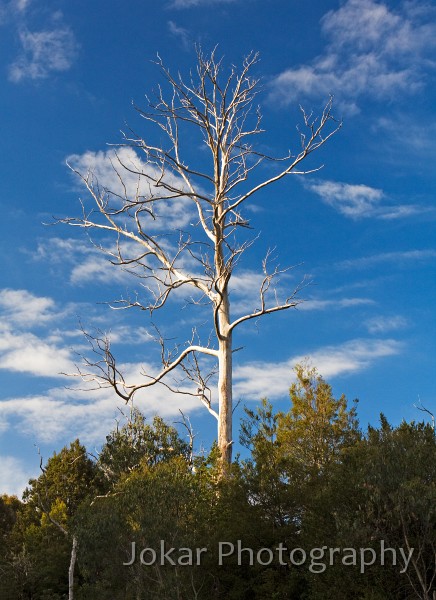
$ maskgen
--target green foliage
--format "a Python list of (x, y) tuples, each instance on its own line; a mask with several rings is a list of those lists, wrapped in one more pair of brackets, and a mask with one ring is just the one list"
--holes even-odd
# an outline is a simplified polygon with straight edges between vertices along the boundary
[(89, 458), (85, 447), (76, 439), (69, 447), (65, 447), (58, 453), (54, 453), (47, 463), (38, 479), (31, 479), (28, 486), (23, 495), (24, 504), (31, 509), (35, 509), (42, 514), (49, 514), (54, 504), (60, 500), (64, 503), (67, 518), (71, 517), (86, 497), (93, 494), (95, 487), (97, 473), (95, 465)]
[[(157, 417), (149, 424), (139, 411), (133, 410), (127, 423), (109, 434), (96, 463), (90, 461), (78, 440), (48, 460), (40, 477), (31, 481), (22, 503), (12, 496), (0, 498), (0, 533), (3, 541), (0, 551), (0, 598), (7, 600), (58, 600), (66, 598), (68, 567), (73, 533), (79, 541), (75, 588), (75, 600), (204, 600), (289, 600), (408, 600), (412, 598), (432, 599), (436, 578), (436, 437), (432, 428), (420, 423), (405, 423), (393, 428), (382, 414), (379, 428), (369, 427), (365, 435), (359, 431), (354, 404), (350, 409), (345, 397), (334, 398), (332, 389), (314, 369), (305, 364), (296, 366), (297, 379), (290, 389), (291, 405), (288, 411), (277, 413), (266, 399), (256, 409), (247, 409), (241, 428), (241, 440), (250, 453), (245, 460), (233, 462), (225, 478), (220, 477), (220, 452), (215, 444), (207, 457), (191, 459), (191, 449), (174, 428)], [(275, 551), (280, 544), (290, 550), (301, 547), (309, 555), (311, 548), (372, 548), (379, 551), (381, 539), (389, 548), (416, 548), (407, 572), (401, 574), (402, 563), (375, 564), (360, 573), (360, 565), (344, 566), (338, 559), (321, 572), (309, 570), (310, 561), (296, 567), (286, 554), (284, 565), (275, 558), (269, 565), (250, 560), (250, 551), (244, 551), (239, 560), (237, 550), (218, 565), (218, 544), (223, 541), (256, 552)], [(192, 549), (193, 565), (179, 564), (180, 548)], [(149, 566), (141, 564), (139, 555), (144, 548), (148, 559), (155, 550), (157, 561)], [(161, 550), (177, 549), (169, 555), (176, 565), (161, 556)], [(208, 549), (196, 565), (196, 548)], [(133, 547), (137, 559), (129, 566)]]
[(155, 416), (151, 425), (147, 424), (144, 417), (139, 410), (133, 408), (126, 424), (112, 432), (106, 438), (106, 442), (99, 456), (98, 466), (104, 474), (108, 482), (113, 483), (125, 474), (130, 472), (145, 464), (152, 466), (164, 461), (170, 460), (176, 456), (182, 456), (188, 461), (190, 450), (188, 444), (181, 439), (176, 429), (165, 423), (162, 418)]
[(295, 367), (297, 381), (291, 385), (290, 392), (292, 406), (288, 413), (279, 415), (279, 429), (278, 438), (287, 454), (294, 457), (304, 468), (306, 476), (315, 476), (323, 473), (332, 463), (340, 461), (344, 449), (353, 444), (359, 437), (355, 406), (349, 409), (346, 397), (342, 395), (338, 400), (333, 397), (332, 388), (317, 372), (316, 368), (305, 364), (300, 364)]
[(421, 598), (431, 598), (436, 585), (436, 438), (433, 429), (423, 423), (402, 423), (396, 428), (391, 427), (382, 414), (380, 429), (369, 427), (365, 438), (351, 450), (337, 479), (337, 487), (344, 492), (349, 501), (342, 504), (338, 524), (338, 531), (341, 538), (351, 538), (356, 544), (364, 542), (371, 546), (371, 540), (383, 540), (391, 547), (414, 548), (414, 555), (407, 573), (402, 575), (397, 572), (395, 577), (385, 569), (374, 569), (374, 588), (379, 587), (382, 582), (388, 589), (399, 590), (411, 597), (416, 589)]
[(49, 458), (39, 477), (31, 480), (23, 495), (23, 503), (18, 506), (15, 522), (9, 538), (8, 567), (11, 579), (14, 583), (14, 593), (16, 598), (31, 598), (37, 600), (52, 600), (64, 598), (68, 588), (68, 571), (71, 549), (71, 532), (72, 520), (81, 503), (95, 493), (97, 472), (94, 463), (88, 458), (85, 447), (76, 439), (74, 442)]
[(91, 506), (83, 507), (76, 521), (81, 551), (79, 562), (89, 590), (84, 598), (106, 598), (111, 589), (111, 597), (172, 598), (186, 597), (194, 588), (201, 587), (201, 581), (197, 581), (196, 570), (181, 566), (161, 565), (159, 561), (148, 569), (138, 562), (130, 566), (122, 566), (130, 560), (132, 543), (136, 544), (139, 553), (142, 548), (151, 548), (159, 553), (163, 539), (167, 548), (197, 547), (204, 541), (206, 515), (200, 507), (207, 500), (207, 487), (200, 476), (193, 475), (189, 465), (182, 456), (178, 456), (149, 466), (146, 461), (119, 480), (108, 496), (97, 499)]
[[(290, 388), (291, 407), (288, 412), (274, 413), (272, 405), (265, 399), (256, 410), (246, 409), (246, 417), (241, 426), (241, 442), (251, 450), (251, 457), (243, 463), (243, 476), (249, 491), (248, 496), (258, 510), (256, 531), (265, 531), (261, 547), (275, 548), (281, 543), (289, 549), (301, 547), (309, 549), (331, 541), (335, 531), (333, 518), (334, 506), (329, 501), (330, 483), (336, 470), (341, 464), (346, 452), (360, 437), (356, 416), (356, 406), (349, 409), (345, 395), (335, 400), (331, 388), (316, 371), (305, 363), (294, 368), (298, 379)], [(309, 593), (312, 574), (296, 567), (274, 567), (261, 570), (262, 585), (258, 580), (256, 587), (258, 595), (265, 586), (271, 597), (299, 597)]]
[(215, 462), (213, 457), (195, 461), (197, 474), (193, 473), (189, 445), (181, 439), (176, 429), (157, 417), (148, 425), (140, 411), (133, 410), (127, 423), (110, 434), (99, 456), (97, 467), (103, 472), (105, 479), (105, 493), (96, 497), (92, 503), (82, 506), (76, 517), (75, 524), (81, 550), (78, 558), (84, 581), (79, 594), (79, 598), (106, 599), (110, 593), (110, 598), (181, 598), (192, 593), (193, 587), (200, 586), (195, 573), (185, 567), (158, 564), (148, 569), (138, 563), (130, 567), (122, 564), (129, 561), (132, 543), (136, 544), (139, 553), (145, 547), (160, 549), (161, 540), (174, 547), (192, 547), (205, 533), (207, 515), (201, 513), (200, 505), (209, 502), (213, 486), (208, 468)]

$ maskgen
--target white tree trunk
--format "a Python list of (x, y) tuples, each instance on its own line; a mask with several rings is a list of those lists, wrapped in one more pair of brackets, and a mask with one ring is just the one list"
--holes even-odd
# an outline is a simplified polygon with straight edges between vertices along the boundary
[(74, 600), (74, 576), (75, 566), (77, 555), (77, 551), (78, 541), (75, 535), (73, 535), (72, 542), (72, 547), (70, 561), (68, 576), (69, 583), (69, 587), (68, 600)]
[(228, 333), (219, 343), (219, 376), (218, 387), (219, 409), (218, 434), (218, 446), (221, 453), (221, 457), (224, 468), (230, 464), (232, 459), (232, 446), (233, 442), (232, 435), (232, 414), (233, 410), (232, 393), (232, 334)]
[(218, 317), (220, 333), (219, 341), (218, 366), (218, 400), (219, 404), (218, 415), (218, 447), (221, 453), (221, 458), (224, 471), (232, 461), (232, 446), (233, 442), (232, 431), (233, 402), (232, 393), (232, 333), (229, 328), (230, 324), (230, 307), (227, 289), (222, 294), (222, 302), (218, 312)]

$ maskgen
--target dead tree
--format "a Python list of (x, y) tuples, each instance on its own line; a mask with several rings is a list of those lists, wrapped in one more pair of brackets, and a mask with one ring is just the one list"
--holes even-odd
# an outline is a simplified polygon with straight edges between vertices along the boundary
[[(127, 403), (138, 391), (160, 383), (176, 392), (194, 395), (218, 421), (218, 443), (224, 467), (232, 461), (232, 363), (234, 330), (247, 321), (297, 306), (300, 285), (280, 299), (275, 292), (277, 277), (288, 269), (270, 268), (269, 255), (263, 262), (263, 275), (259, 291), (258, 305), (245, 315), (232, 319), (229, 297), (232, 276), (239, 259), (254, 241), (245, 238), (249, 222), (243, 212), (245, 205), (266, 188), (292, 174), (305, 175), (319, 168), (303, 170), (300, 165), (311, 154), (323, 146), (341, 126), (331, 115), (331, 98), (318, 118), (306, 113), (303, 109), (298, 151), (279, 158), (274, 158), (254, 148), (250, 141), (262, 132), (260, 112), (253, 104), (258, 92), (258, 81), (250, 75), (258, 59), (257, 54), (250, 54), (239, 69), (232, 67), (225, 76), (222, 64), (214, 51), (206, 57), (198, 48), (196, 70), (189, 77), (173, 76), (159, 57), (157, 63), (163, 75), (168, 94), (160, 87), (146, 110), (134, 107), (149, 126), (151, 133), (159, 132), (159, 142), (154, 143), (130, 130), (113, 153), (112, 169), (117, 181), (116, 189), (109, 189), (90, 172), (84, 173), (70, 165), (82, 180), (93, 200), (92, 210), (83, 203), (81, 217), (61, 219), (64, 223), (94, 232), (114, 234), (114, 247), (104, 247), (99, 238), (93, 237), (93, 243), (110, 255), (111, 261), (139, 277), (148, 297), (121, 299), (113, 308), (137, 308), (153, 312), (166, 306), (169, 297), (182, 288), (190, 288), (195, 304), (208, 304), (210, 311), (210, 335), (207, 342), (202, 341), (196, 328), (187, 344), (169, 350), (163, 336), (158, 336), (161, 347), (162, 370), (155, 373), (145, 373), (142, 381), (133, 383), (125, 381), (105, 336), (87, 336), (98, 356), (95, 360), (87, 358), (78, 375), (101, 386), (109, 386)], [(184, 210), (196, 213), (187, 231), (174, 229), (166, 234), (177, 234), (177, 238), (162, 235), (162, 226), (169, 222), (170, 211), (181, 204)], [(203, 373), (204, 356), (214, 360), (217, 376), (216, 397), (212, 395), (211, 371)], [(190, 384), (188, 389), (170, 382), (168, 377), (177, 369)], [(268, 162), (268, 177), (260, 181), (258, 166)], [(192, 148), (199, 148), (197, 164), (191, 164)], [(134, 191), (125, 181), (133, 176), (137, 182)], [(135, 158), (126, 159), (126, 146)]]

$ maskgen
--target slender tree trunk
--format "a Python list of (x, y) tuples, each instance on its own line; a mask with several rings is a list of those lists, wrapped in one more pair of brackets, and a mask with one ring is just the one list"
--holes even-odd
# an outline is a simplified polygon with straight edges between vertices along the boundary
[(219, 341), (219, 369), (218, 392), (219, 407), (218, 436), (218, 445), (221, 455), (223, 474), (232, 461), (232, 414), (233, 410), (232, 393), (232, 333), (228, 331), (230, 322), (230, 315), (228, 293), (226, 288), (222, 294), (222, 302), (218, 314), (221, 335)]
[(75, 566), (77, 555), (77, 549), (78, 543), (77, 539), (75, 535), (73, 535), (72, 543), (72, 547), (70, 561), (68, 576), (69, 584), (69, 589), (68, 600), (74, 600), (74, 576)]

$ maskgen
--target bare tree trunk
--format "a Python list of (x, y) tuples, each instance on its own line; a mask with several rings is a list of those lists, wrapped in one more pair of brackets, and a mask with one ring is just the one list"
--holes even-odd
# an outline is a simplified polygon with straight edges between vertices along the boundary
[(72, 547), (70, 561), (69, 569), (68, 573), (69, 587), (68, 600), (74, 600), (74, 577), (75, 565), (77, 556), (77, 552), (78, 542), (77, 537), (73, 534), (72, 543)]
[[(218, 343), (218, 401), (219, 405), (218, 414), (218, 446), (221, 457), (221, 473), (225, 476), (231, 463), (232, 455), (232, 415), (233, 411), (232, 392), (232, 334), (230, 316), (230, 309), (227, 268), (223, 250), (225, 235), (221, 222), (223, 215), (223, 203), (218, 201), (216, 205), (216, 220), (214, 224), (214, 230), (217, 241), (215, 251), (215, 263), (218, 297), (216, 332)], [(219, 188), (216, 193), (219, 199)]]
[[(221, 455), (223, 471), (231, 464), (232, 456), (232, 446), (233, 442), (232, 435), (232, 414), (233, 410), (232, 391), (232, 334), (231, 331), (223, 335), (219, 342), (219, 370), (218, 393), (219, 404), (218, 437), (218, 445)], [(222, 312), (228, 312), (228, 301), (226, 298), (227, 310)]]

